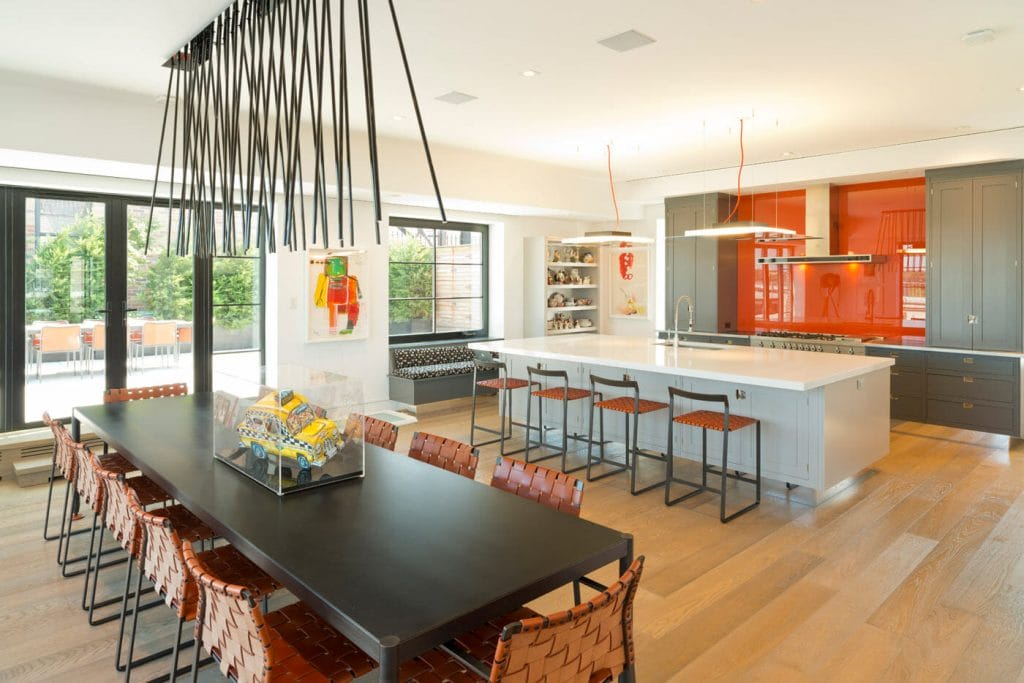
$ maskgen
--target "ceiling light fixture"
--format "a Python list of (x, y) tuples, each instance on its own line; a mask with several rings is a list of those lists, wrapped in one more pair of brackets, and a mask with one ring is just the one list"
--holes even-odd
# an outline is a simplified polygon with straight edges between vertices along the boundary
[(396, 115), (391, 116), (394, 121), (401, 121), (405, 120), (405, 116), (396, 114)]
[(536, 70), (532, 69), (527, 69), (521, 72), (522, 77), (532, 78), (540, 74), (540, 72)]
[(799, 234), (793, 230), (774, 227), (759, 221), (731, 221), (738, 212), (742, 196), (742, 174), (745, 163), (744, 134), (744, 118), (740, 117), (739, 122), (739, 134), (740, 160), (737, 177), (737, 192), (734, 207), (725, 220), (710, 227), (687, 230), (683, 233), (684, 237), (730, 237), (754, 235), (756, 237), (791, 237)]
[(611, 162), (611, 146), (606, 144), (607, 165), (610, 191), (616, 218), (615, 229), (585, 232), (583, 236), (572, 237), (563, 239), (563, 243), (578, 244), (592, 244), (641, 243), (654, 243), (653, 239), (649, 237), (633, 237), (631, 232), (620, 229), (620, 213), (614, 187)]
[[(310, 215), (313, 245), (331, 248), (331, 232), (336, 231), (336, 245), (344, 246), (344, 203), (328, 206), (328, 177), (340, 196), (347, 181), (347, 196), (353, 197), (350, 106), (357, 101), (365, 107), (371, 191), (377, 244), (381, 243), (382, 214), (371, 39), (369, 0), (355, 1), (357, 27), (350, 39), (345, 27), (347, 2), (324, 0), (235, 0), (167, 60), (169, 74), (146, 237), (148, 251), (165, 138), (170, 138), (170, 207), (179, 207), (174, 249), (177, 255), (232, 255), (255, 246), (274, 252), (279, 243), (293, 251), (307, 248)], [(391, 20), (442, 221), (447, 220), (393, 0), (387, 0)], [(358, 99), (350, 96), (349, 87), (358, 84), (348, 54), (357, 51), (362, 83)], [(354, 207), (348, 202), (349, 246), (355, 242)], [(303, 187), (312, 183), (312, 197), (308, 205)], [(166, 250), (172, 252), (172, 230), (168, 230)], [(311, 122), (312, 136), (303, 133), (305, 120)], [(173, 181), (179, 171), (183, 182), (176, 188)], [(168, 117), (173, 100), (173, 119)]]
[(477, 97), (469, 94), (458, 91), (452, 91), (436, 97), (435, 99), (439, 101), (455, 105), (459, 105), (467, 103), (477, 99)]

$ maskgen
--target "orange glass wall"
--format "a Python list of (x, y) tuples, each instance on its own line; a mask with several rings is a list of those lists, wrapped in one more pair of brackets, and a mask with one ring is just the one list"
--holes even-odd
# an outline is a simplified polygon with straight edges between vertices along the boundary
[[(924, 253), (924, 227), (925, 187), (923, 178), (903, 180), (840, 186), (837, 193), (839, 230), (837, 243), (832, 245), (832, 252), (884, 255), (884, 264), (779, 265), (755, 266), (755, 257), (769, 255), (803, 255), (804, 242), (767, 245), (746, 241), (739, 243), (738, 286), (738, 329), (755, 331), (774, 329), (885, 336), (924, 335)], [(805, 199), (803, 191), (752, 195), (741, 198), (738, 220), (756, 220), (804, 233), (805, 224)]]

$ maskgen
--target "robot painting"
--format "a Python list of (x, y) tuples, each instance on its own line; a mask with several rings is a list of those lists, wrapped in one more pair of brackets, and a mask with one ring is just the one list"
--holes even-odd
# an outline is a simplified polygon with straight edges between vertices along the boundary
[(368, 330), (365, 311), (362, 305), (364, 297), (360, 280), (360, 272), (363, 261), (363, 252), (318, 250), (309, 252), (310, 299), (308, 306), (308, 341), (334, 341), (366, 338)]

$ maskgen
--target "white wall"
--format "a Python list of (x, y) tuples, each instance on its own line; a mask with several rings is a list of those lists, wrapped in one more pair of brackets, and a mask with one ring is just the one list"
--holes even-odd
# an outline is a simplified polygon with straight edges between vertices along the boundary
[[(278, 306), (272, 317), (268, 314), (268, 362), (295, 363), (363, 378), (366, 402), (382, 401), (388, 399), (388, 319), (387, 244), (375, 245), (372, 203), (356, 200), (354, 207), (357, 228), (356, 247), (366, 249), (366, 258), (371, 277), (360, 282), (366, 299), (360, 314), (370, 316), (370, 335), (369, 339), (308, 344), (305, 340), (306, 319), (305, 252), (280, 251), (268, 259), (268, 300), (275, 291)], [(571, 236), (583, 232), (584, 222), (463, 212), (450, 212), (450, 220), (485, 224), (489, 226), (490, 330), (491, 336), (511, 338), (523, 335), (522, 238), (531, 235)], [(421, 208), (387, 204), (383, 209), (385, 227), (390, 216), (438, 219), (437, 212)]]

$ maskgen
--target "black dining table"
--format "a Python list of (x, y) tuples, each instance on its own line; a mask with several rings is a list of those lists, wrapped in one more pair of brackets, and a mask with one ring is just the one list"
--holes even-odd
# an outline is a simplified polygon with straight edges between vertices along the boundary
[(85, 430), (101, 438), (342, 633), (381, 664), (366, 680), (398, 681), (398, 664), (451, 640), (454, 636), (615, 561), (621, 575), (633, 560), (632, 536), (574, 517), (390, 451), (366, 445), (365, 476), (279, 496), (213, 457), (213, 394), (201, 393), (187, 396), (80, 407), (73, 411), (72, 432), (76, 441)]

